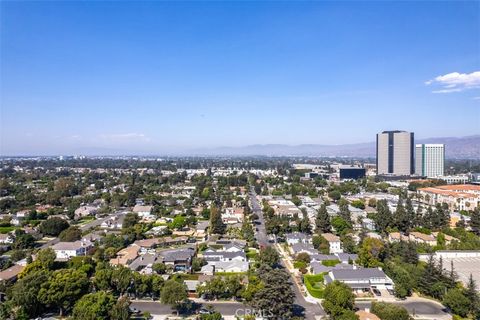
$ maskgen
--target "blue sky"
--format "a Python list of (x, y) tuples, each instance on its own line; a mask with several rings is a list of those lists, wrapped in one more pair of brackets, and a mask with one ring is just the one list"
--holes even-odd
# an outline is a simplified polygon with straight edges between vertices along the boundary
[(413, 130), (419, 138), (480, 134), (480, 1), (399, 1), (345, 2), (267, 1), (99, 2), (22, 1), (18, 2), (1, 2), (0, 61), (1, 73), (0, 154), (55, 154), (103, 151), (108, 149), (132, 152), (159, 153), (191, 148), (275, 143), (290, 144), (341, 144), (373, 141), (377, 132), (388, 129)]

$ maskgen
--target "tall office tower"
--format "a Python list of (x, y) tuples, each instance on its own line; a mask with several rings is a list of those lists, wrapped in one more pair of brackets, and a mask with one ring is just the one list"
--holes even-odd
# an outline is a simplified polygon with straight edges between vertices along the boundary
[(444, 144), (416, 144), (415, 165), (415, 173), (422, 176), (431, 177), (444, 176), (444, 163), (445, 153)]
[(382, 174), (395, 175), (410, 175), (414, 173), (414, 133), (403, 131), (384, 131), (384, 132), (377, 134), (377, 174), (384, 175)]

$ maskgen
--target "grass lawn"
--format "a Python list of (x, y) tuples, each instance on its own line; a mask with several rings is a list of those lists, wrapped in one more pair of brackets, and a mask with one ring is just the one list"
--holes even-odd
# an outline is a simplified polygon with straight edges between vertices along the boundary
[(324, 266), (332, 267), (340, 263), (340, 260), (326, 260), (322, 261), (322, 263)]
[(324, 296), (324, 274), (320, 274), (316, 275), (304, 275), (304, 282), (307, 289), (310, 294), (311, 295), (316, 298), (323, 298)]
[(199, 274), (181, 274), (180, 273), (176, 274), (176, 275), (183, 280), (198, 280)]
[(10, 232), (16, 229), (16, 227), (12, 226), (9, 226), (5, 227), (0, 227), (0, 234), (5, 234)]
[(249, 249), (246, 254), (247, 258), (253, 260), (257, 260), (258, 256), (258, 252), (257, 251), (253, 249)]
[(83, 219), (78, 220), (76, 224), (81, 225), (85, 224), (91, 221), (97, 219), (93, 216), (89, 216), (85, 217), (81, 218)]

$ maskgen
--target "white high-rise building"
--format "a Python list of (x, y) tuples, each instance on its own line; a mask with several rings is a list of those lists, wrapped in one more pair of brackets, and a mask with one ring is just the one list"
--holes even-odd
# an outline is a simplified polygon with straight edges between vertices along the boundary
[(384, 132), (377, 134), (377, 174), (384, 175), (410, 175), (414, 173), (414, 133), (403, 131), (384, 131)]
[(444, 144), (416, 144), (416, 151), (415, 172), (417, 175), (429, 177), (438, 177), (444, 175), (444, 167), (445, 151)]

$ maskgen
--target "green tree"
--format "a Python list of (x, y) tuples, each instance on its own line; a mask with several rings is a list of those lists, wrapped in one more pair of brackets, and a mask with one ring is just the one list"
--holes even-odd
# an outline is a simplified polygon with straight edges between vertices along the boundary
[(473, 232), (478, 236), (480, 236), (480, 207), (477, 207), (473, 213), (471, 215), (470, 226)]
[(194, 257), (192, 260), (192, 270), (196, 272), (200, 271), (203, 266), (207, 264), (206, 260), (202, 258)]
[(349, 286), (341, 282), (337, 281), (333, 281), (325, 287), (324, 294), (324, 299), (322, 305), (325, 310), (330, 316), (333, 320), (342, 319), (343, 315), (352, 311), (354, 307), (354, 294)]
[(412, 319), (407, 311), (404, 307), (384, 302), (375, 302), (375, 300), (372, 304), (371, 312), (376, 315), (383, 320), (408, 320)]
[(331, 223), (337, 234), (341, 234), (340, 235), (348, 233), (349, 229), (350, 231), (352, 227), (350, 223), (343, 218), (339, 216), (336, 216), (331, 219)]
[(465, 295), (462, 289), (454, 288), (447, 291), (443, 298), (443, 304), (449, 308), (453, 313), (458, 315), (462, 317), (466, 317), (470, 310), (470, 301)]
[(69, 269), (61, 269), (54, 272), (50, 278), (41, 287), (39, 294), (39, 300), (45, 304), (58, 307), (61, 317), (65, 311), (69, 311), (77, 300), (87, 292), (89, 286), (89, 282), (86, 274), (80, 271)]
[(152, 266), (152, 270), (158, 274), (164, 274), (166, 271), (166, 266), (165, 264), (160, 262), (161, 263), (154, 263)]
[(465, 295), (468, 299), (470, 302), (470, 306), (469, 310), (471, 315), (475, 318), (480, 318), (480, 296), (477, 290), (476, 282), (473, 278), (472, 274), (470, 274), (466, 289), (465, 290)]
[(132, 271), (128, 268), (120, 265), (120, 266), (115, 267), (112, 271), (111, 276), (111, 282), (112, 286), (116, 291), (118, 294), (122, 296), (127, 293), (128, 288), (129, 289), (131, 282), (133, 278)]
[(15, 249), (21, 250), (26, 249), (33, 248), (35, 244), (35, 238), (31, 235), (22, 231), (20, 232), (16, 232), (16, 235), (15, 240), (12, 246), (14, 250)]
[(187, 221), (186, 221), (185, 217), (181, 216), (182, 215), (177, 215), (169, 225), (170, 228), (173, 229), (179, 230), (183, 228), (187, 225)]
[(337, 201), (340, 200), (341, 196), (341, 195), (340, 191), (336, 190), (334, 190), (330, 192), (329, 191), (328, 195), (333, 201)]
[(325, 254), (329, 254), (329, 250), (330, 248), (329, 243), (323, 236), (317, 235), (312, 237), (312, 243), (315, 249), (319, 250), (321, 253)]
[(46, 248), (48, 249), (43, 249), (38, 252), (37, 254), (37, 258), (36, 263), (40, 264), (42, 268), (49, 270), (53, 268), (55, 262), (56, 256), (55, 251), (51, 248)]
[(226, 230), (226, 226), (223, 222), (221, 215), (221, 213), (216, 206), (212, 204), (211, 208), (210, 209), (210, 233), (215, 234), (224, 234)]
[(130, 310), (129, 308), (130, 304), (130, 300), (126, 297), (121, 297), (116, 303), (113, 307), (111, 311), (111, 319), (120, 320), (129, 320), (130, 318)]
[(374, 238), (367, 237), (363, 241), (360, 248), (358, 256), (358, 263), (364, 267), (377, 267), (381, 265), (385, 251), (384, 245), (382, 241), (378, 239)]
[(138, 215), (136, 213), (130, 212), (125, 215), (125, 217), (122, 226), (123, 229), (127, 229), (132, 227), (138, 223), (139, 223), (140, 219)]
[(62, 241), (69, 242), (73, 242), (81, 239), (82, 235), (82, 233), (80, 229), (76, 226), (71, 226), (61, 232), (59, 236), (60, 240)]
[(302, 253), (298, 253), (295, 258), (296, 261), (301, 261), (306, 263), (306, 264), (310, 263), (311, 259), (309, 254), (305, 252), (300, 252)]
[(11, 290), (11, 298), (14, 304), (22, 308), (27, 315), (32, 318), (38, 315), (43, 311), (44, 307), (40, 300), (38, 295), (40, 290), (43, 283), (46, 283), (49, 277), (49, 272), (46, 270), (37, 270), (29, 273), (17, 281), (13, 286)]
[(256, 292), (252, 301), (250, 302), (255, 309), (262, 310), (275, 318), (289, 319), (292, 315), (292, 307), (295, 299), (295, 295), (292, 289), (292, 284), (290, 280), (290, 276), (286, 271), (279, 269), (275, 269), (264, 273), (260, 276), (263, 286)]
[(280, 257), (277, 251), (272, 247), (267, 247), (265, 248), (260, 250), (260, 252), (258, 258), (259, 263), (273, 268), (274, 267), (279, 264), (280, 258)]
[(108, 293), (104, 291), (99, 291), (99, 292), (87, 294), (78, 300), (75, 304), (72, 315), (73, 319), (78, 320), (82, 320), (111, 319), (111, 311), (115, 303), (115, 299), (112, 294)]
[(161, 291), (161, 302), (169, 305), (178, 310), (182, 303), (188, 298), (187, 289), (185, 285), (174, 280), (169, 280), (165, 282), (165, 283)]
[(347, 201), (344, 201), (346, 202), (340, 204), (339, 207), (340, 213), (339, 211), (339, 216), (342, 218), (350, 225), (352, 224), (351, 213), (349, 209), (349, 206)]
[(373, 215), (373, 219), (377, 228), (378, 231), (382, 233), (386, 233), (387, 232), (387, 228), (391, 226), (393, 222), (393, 217), (389, 208), (387, 201), (384, 199), (377, 201), (377, 207), (376, 205), (377, 212)]
[(330, 218), (325, 204), (322, 204), (319, 210), (318, 211), (315, 221), (317, 232), (323, 233), (327, 233), (331, 231), (331, 227)]
[(398, 228), (401, 232), (405, 232), (409, 230), (411, 221), (403, 204), (403, 199), (400, 198), (397, 205), (394, 218), (394, 226)]
[(65, 220), (61, 218), (57, 217), (53, 217), (42, 222), (39, 227), (40, 230), (43, 234), (53, 236), (58, 236), (61, 232), (69, 227), (69, 223)]

